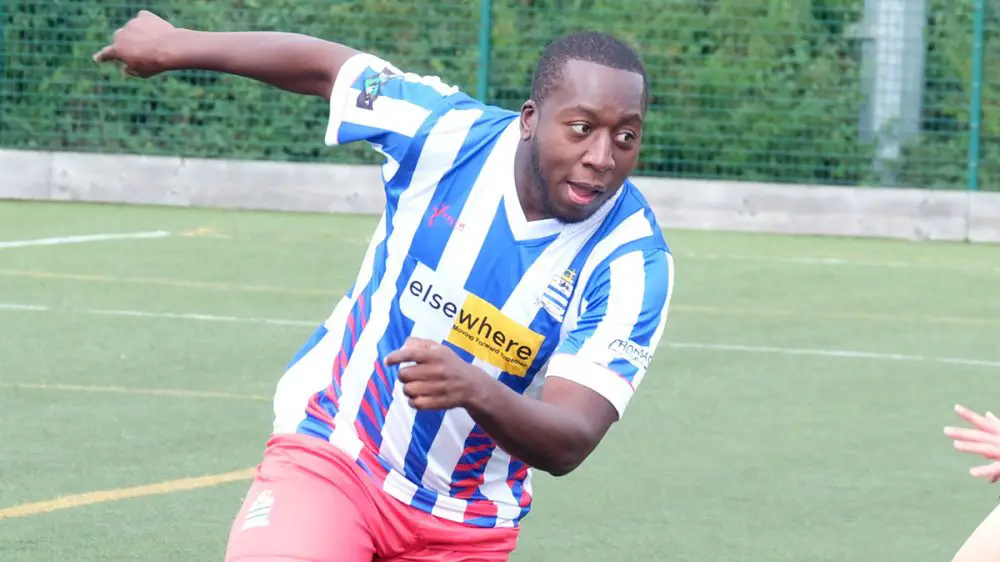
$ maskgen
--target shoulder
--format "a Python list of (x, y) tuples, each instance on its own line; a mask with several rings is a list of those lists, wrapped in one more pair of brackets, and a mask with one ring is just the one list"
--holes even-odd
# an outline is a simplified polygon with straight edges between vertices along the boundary
[(671, 250), (662, 227), (647, 200), (631, 180), (626, 180), (615, 200), (613, 206), (595, 234), (597, 240), (594, 248), (587, 260), (589, 268), (602, 269), (621, 256), (637, 252), (646, 256), (653, 262), (671, 261)]
[(502, 108), (484, 103), (468, 95), (458, 86), (435, 74), (425, 73), (413, 68), (401, 67), (386, 59), (368, 52), (359, 52), (346, 61), (338, 74), (332, 97), (339, 103), (348, 102), (357, 109), (372, 112), (401, 109), (422, 114), (425, 119), (434, 115), (442, 115), (454, 110), (468, 110), (477, 111), (495, 119), (501, 119), (515, 113)]

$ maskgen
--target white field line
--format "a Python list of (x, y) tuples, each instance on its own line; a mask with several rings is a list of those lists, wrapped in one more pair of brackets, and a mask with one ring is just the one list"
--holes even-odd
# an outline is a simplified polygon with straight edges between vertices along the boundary
[(964, 358), (927, 356), (827, 349), (793, 348), (762, 346), (754, 346), (731, 344), (681, 342), (668, 342), (661, 344), (668, 347), (724, 351), (772, 354), (861, 359), (868, 359), (888, 361), (933, 362), (946, 364), (1000, 368), (1000, 361), (994, 361)]
[(247, 323), (295, 326), (306, 326), (315, 327), (319, 325), (318, 321), (311, 322), (307, 321), (275, 319), (203, 314), (199, 313), (178, 313), (106, 309), (70, 309), (70, 310), (87, 314), (114, 316), (137, 317), (174, 319), (201, 321)]
[[(871, 352), (848, 350), (780, 347), (717, 343), (669, 341), (661, 343), (661, 347), (734, 352), (838, 358), (933, 363), (1000, 369), (1000, 361), (955, 357), (945, 357)], [(64, 310), (71, 312), (95, 315), (127, 317), (171, 319), (182, 320), (310, 327), (318, 326), (318, 321), (227, 316), (196, 313), (176, 313), (130, 310), (71, 308), (54, 308), (45, 306), (14, 303), (0, 303), (0, 311), (18, 311), (41, 312)]]
[(170, 236), (170, 232), (160, 230), (160, 231), (137, 232), (131, 233), (112, 233), (58, 237), (29, 240), (9, 241), (0, 241), (0, 249), (15, 248), (37, 246), (46, 246), (83, 243), (102, 241), (132, 239), (142, 239), (161, 238)]
[(769, 263), (777, 263), (793, 265), (843, 267), (898, 269), (927, 269), (957, 271), (974, 271), (1000, 273), (1000, 266), (984, 263), (958, 264), (927, 263), (900, 261), (865, 261), (831, 257), (812, 257), (804, 256), (796, 257), (790, 256), (786, 257), (757, 255), (724, 254), (679, 252), (675, 256), (680, 259), (715, 261), (749, 261)]

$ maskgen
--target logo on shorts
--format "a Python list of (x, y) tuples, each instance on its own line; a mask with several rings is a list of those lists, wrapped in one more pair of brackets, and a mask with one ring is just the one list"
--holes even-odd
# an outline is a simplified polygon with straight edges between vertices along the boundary
[(366, 77), (363, 82), (362, 89), (357, 98), (356, 103), (357, 108), (372, 110), (375, 100), (380, 96), (381, 92), (382, 86), (392, 79), (399, 79), (403, 77), (395, 73), (388, 68), (385, 68), (374, 76)]
[(241, 531), (247, 530), (251, 528), (265, 527), (269, 525), (269, 516), (274, 503), (274, 499), (273, 494), (269, 491), (262, 491), (257, 496), (245, 515)]
[(532, 330), (509, 317), (489, 302), (474, 294), (443, 279), (424, 264), (418, 264), (400, 298), (400, 310), (415, 322), (414, 335), (448, 342), (509, 374), (522, 377), (527, 374), (545, 338)]
[(648, 347), (639, 345), (630, 340), (616, 339), (609, 345), (609, 349), (615, 357), (623, 359), (640, 369), (648, 369), (650, 363), (653, 355)]

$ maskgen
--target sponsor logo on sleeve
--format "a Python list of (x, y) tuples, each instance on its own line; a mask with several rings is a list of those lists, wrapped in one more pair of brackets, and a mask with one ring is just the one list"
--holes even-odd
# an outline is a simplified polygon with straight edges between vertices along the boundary
[(623, 359), (638, 368), (644, 370), (648, 369), (650, 363), (653, 355), (649, 348), (635, 343), (630, 340), (620, 339), (615, 339), (609, 346), (609, 350), (613, 357)]

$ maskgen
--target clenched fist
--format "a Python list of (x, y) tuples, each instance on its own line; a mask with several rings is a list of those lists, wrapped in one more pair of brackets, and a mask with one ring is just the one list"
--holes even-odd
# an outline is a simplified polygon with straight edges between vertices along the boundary
[(402, 348), (391, 353), (384, 359), (387, 366), (399, 366), (398, 379), (403, 385), (403, 392), (407, 396), (412, 407), (419, 410), (444, 410), (461, 407), (467, 407), (483, 395), (486, 390), (485, 386), (491, 379), (484, 371), (466, 362), (447, 346), (428, 340), (417, 338), (410, 338)]
[(111, 61), (123, 63), (125, 72), (129, 75), (144, 78), (153, 76), (166, 70), (162, 62), (162, 46), (166, 38), (178, 29), (152, 12), (143, 10), (114, 33), (112, 43), (102, 49), (93, 56), (93, 60), (99, 64)]

